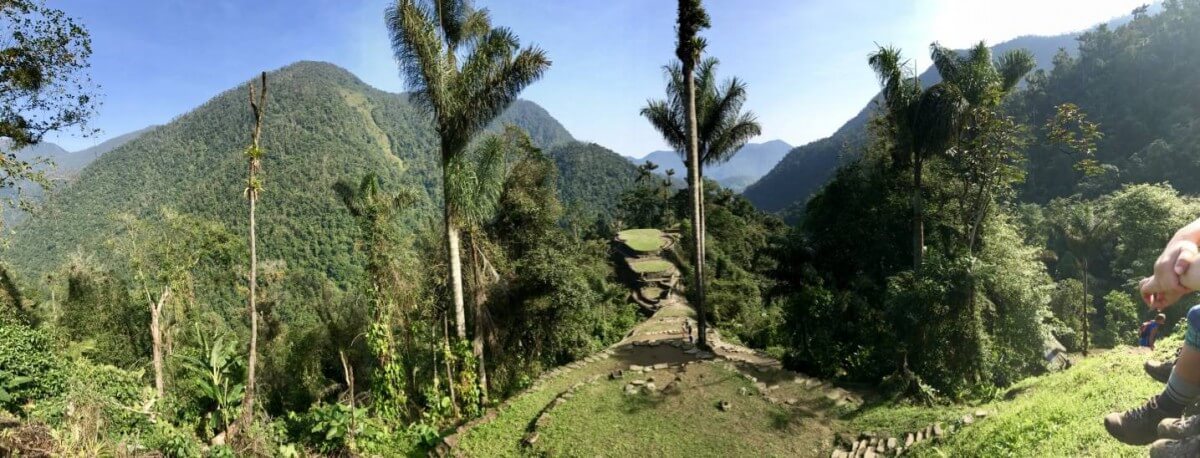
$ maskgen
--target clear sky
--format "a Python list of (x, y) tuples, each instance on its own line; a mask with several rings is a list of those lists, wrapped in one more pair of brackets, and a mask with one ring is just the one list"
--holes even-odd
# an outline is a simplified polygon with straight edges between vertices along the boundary
[[(720, 75), (740, 77), (749, 83), (748, 107), (758, 114), (764, 133), (756, 142), (781, 139), (796, 146), (828, 135), (855, 114), (878, 89), (865, 61), (877, 43), (898, 45), (924, 69), (928, 44), (935, 40), (957, 49), (982, 39), (992, 44), (1026, 34), (1049, 35), (1084, 29), (1124, 14), (1148, 0), (706, 0), (714, 27), (702, 33), (709, 41), (708, 53), (721, 59)], [(326, 60), (348, 69), (371, 85), (391, 91), (404, 90), (389, 47), (381, 13), (390, 0), (46, 0), (51, 5), (81, 20), (91, 32), (93, 41), (92, 77), (101, 87), (103, 104), (94, 125), (104, 132), (96, 139), (57, 134), (47, 139), (73, 151), (107, 138), (154, 124), (163, 124), (262, 71), (274, 69), (298, 60)], [(491, 9), (494, 24), (511, 27), (525, 43), (543, 47), (554, 62), (546, 76), (522, 94), (543, 106), (578, 139), (596, 142), (625, 155), (638, 156), (667, 147), (637, 112), (647, 99), (663, 97), (662, 65), (673, 59), (675, 0), (476, 0), (478, 6)]]

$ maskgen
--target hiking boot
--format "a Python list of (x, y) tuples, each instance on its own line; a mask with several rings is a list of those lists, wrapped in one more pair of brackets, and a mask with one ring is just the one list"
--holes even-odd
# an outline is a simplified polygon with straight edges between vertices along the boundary
[(1194, 457), (1200, 456), (1200, 436), (1193, 436), (1184, 439), (1176, 440), (1163, 439), (1156, 441), (1151, 445), (1149, 454), (1151, 458), (1171, 458)]
[(1167, 383), (1173, 368), (1175, 364), (1175, 360), (1162, 362), (1150, 360), (1144, 363), (1144, 370), (1151, 378), (1161, 383)]
[(1158, 437), (1164, 439), (1183, 439), (1188, 437), (1200, 435), (1200, 414), (1182, 418), (1168, 418), (1161, 421), (1157, 428)]
[(1149, 444), (1157, 439), (1158, 425), (1163, 419), (1178, 416), (1181, 412), (1170, 412), (1158, 407), (1157, 396), (1149, 399), (1143, 406), (1121, 413), (1109, 413), (1104, 420), (1105, 426), (1110, 435), (1124, 443), (1132, 445), (1145, 445)]

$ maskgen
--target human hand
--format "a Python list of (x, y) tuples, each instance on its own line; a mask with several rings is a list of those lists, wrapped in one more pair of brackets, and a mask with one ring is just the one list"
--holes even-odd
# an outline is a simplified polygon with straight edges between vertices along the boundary
[(1153, 276), (1142, 280), (1140, 286), (1141, 293), (1144, 301), (1150, 307), (1160, 311), (1168, 307), (1200, 285), (1200, 270), (1195, 271), (1188, 277), (1189, 269), (1198, 256), (1198, 249), (1196, 243), (1185, 240), (1179, 240), (1169, 244), (1155, 263)]

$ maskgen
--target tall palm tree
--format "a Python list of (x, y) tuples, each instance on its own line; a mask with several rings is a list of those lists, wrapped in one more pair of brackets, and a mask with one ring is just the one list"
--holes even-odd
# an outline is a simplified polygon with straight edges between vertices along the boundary
[[(540, 77), (551, 64), (543, 50), (535, 47), (520, 48), (518, 38), (509, 28), (492, 27), (487, 9), (475, 9), (470, 0), (399, 0), (385, 11), (385, 18), (394, 54), (411, 95), (409, 99), (430, 113), (439, 138), (444, 191), (453, 186), (451, 173), (452, 163), (460, 157), (472, 139), (515, 100), (523, 89)], [(455, 203), (448, 192), (444, 192), (444, 221), (457, 337), (466, 339), (459, 223), (455, 217)]]
[(1083, 343), (1082, 350), (1084, 355), (1088, 355), (1090, 320), (1089, 314), (1090, 304), (1088, 297), (1088, 279), (1089, 259), (1100, 252), (1103, 247), (1111, 238), (1112, 225), (1109, 219), (1089, 203), (1081, 202), (1069, 208), (1065, 218), (1058, 222), (1058, 230), (1067, 243), (1069, 251), (1073, 254), (1079, 265), (1083, 291), (1080, 314), (1083, 327)]
[(868, 64), (874, 70), (882, 88), (881, 93), (895, 141), (892, 158), (897, 167), (911, 167), (913, 185), (911, 198), (912, 212), (913, 269), (920, 270), (925, 242), (922, 194), (924, 161), (932, 156), (943, 154), (957, 144), (964, 127), (971, 124), (973, 110), (993, 110), (1003, 99), (1036, 64), (1027, 50), (1014, 50), (993, 61), (990, 49), (981, 41), (963, 55), (943, 47), (936, 42), (931, 45), (931, 57), (942, 81), (924, 90), (898, 48), (883, 45), (868, 57)]
[[(701, 205), (700, 227), (702, 236), (706, 236), (706, 220), (704, 216), (704, 168), (727, 162), (751, 139), (762, 132), (753, 111), (741, 112), (748, 93), (746, 83), (735, 77), (718, 83), (716, 71), (720, 61), (711, 57), (701, 61), (695, 72), (698, 147), (701, 165), (698, 169)], [(674, 62), (664, 68), (668, 80), (666, 100), (650, 100), (641, 112), (663, 136), (669, 145), (681, 154), (686, 163), (687, 139), (684, 133), (686, 129), (687, 109), (684, 101), (686, 97), (686, 86), (680, 65)]]
[(691, 198), (691, 211), (693, 235), (695, 246), (693, 257), (698, 318), (699, 346), (706, 347), (706, 320), (704, 310), (704, 248), (701, 221), (701, 202), (702, 192), (699, 173), (700, 165), (696, 89), (694, 70), (706, 45), (705, 40), (697, 35), (701, 29), (710, 27), (709, 18), (699, 0), (678, 0), (676, 57), (680, 61), (684, 84), (685, 130), (689, 189)]

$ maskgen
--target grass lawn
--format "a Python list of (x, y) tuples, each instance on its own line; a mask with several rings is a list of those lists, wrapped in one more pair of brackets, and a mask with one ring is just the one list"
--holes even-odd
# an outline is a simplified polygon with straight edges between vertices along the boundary
[(516, 398), (493, 420), (469, 430), (461, 437), (458, 451), (466, 456), (489, 457), (514, 457), (528, 455), (522, 451), (520, 442), (530, 423), (537, 415), (553, 398), (576, 382), (583, 380), (592, 375), (610, 372), (624, 364), (615, 359), (607, 359), (584, 367), (559, 376), (549, 381), (540, 389), (528, 392)]
[[(554, 410), (547, 425), (541, 429), (541, 437), (532, 453), (553, 456), (816, 456), (827, 454), (832, 442), (832, 434), (825, 419), (802, 415), (797, 411), (769, 403), (760, 396), (739, 394), (739, 388), (754, 390), (750, 382), (717, 364), (691, 364), (681, 373), (680, 389), (664, 393), (627, 395), (622, 390), (630, 380), (652, 377), (661, 390), (677, 375), (676, 369), (658, 370), (647, 375), (627, 376), (621, 381), (602, 380), (581, 389), (572, 400)], [(722, 400), (731, 402), (730, 411), (721, 411), (716, 405)]]
[(658, 299), (662, 294), (664, 290), (660, 288), (652, 286), (642, 287), (640, 292), (643, 297), (649, 299)]
[(671, 263), (667, 261), (658, 259), (650, 259), (648, 260), (639, 260), (630, 262), (631, 269), (636, 273), (640, 274), (665, 272), (673, 267)]
[[(1079, 362), (1070, 369), (1024, 380), (1011, 387), (1000, 400), (974, 407), (967, 406), (934, 408), (882, 406), (867, 409), (849, 420), (856, 430), (873, 430), (899, 433), (914, 430), (937, 420), (948, 424), (977, 408), (989, 411), (988, 417), (964, 428), (938, 444), (928, 443), (912, 448), (913, 456), (935, 457), (954, 456), (1009, 456), (1102, 457), (1145, 456), (1148, 448), (1122, 444), (1109, 436), (1103, 425), (1103, 415), (1113, 411), (1121, 411), (1141, 405), (1149, 397), (1160, 392), (1162, 385), (1150, 379), (1142, 370), (1142, 363), (1152, 356), (1147, 351), (1126, 347), (1110, 350), (1102, 350)], [(1159, 352), (1173, 351), (1181, 343), (1176, 336), (1160, 342)]]
[(631, 249), (640, 253), (654, 253), (660, 251), (666, 244), (661, 231), (657, 229), (631, 229), (619, 232), (617, 238), (624, 243)]

